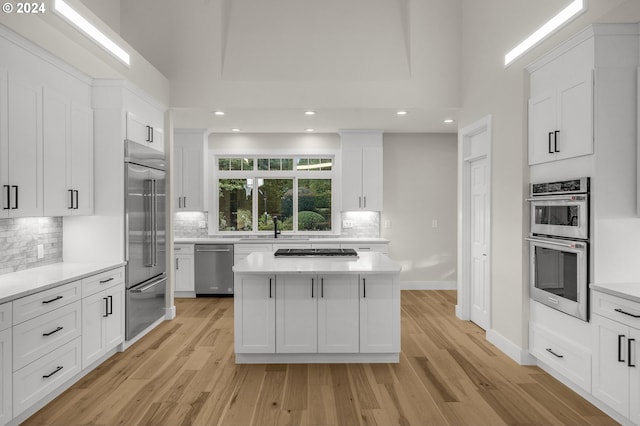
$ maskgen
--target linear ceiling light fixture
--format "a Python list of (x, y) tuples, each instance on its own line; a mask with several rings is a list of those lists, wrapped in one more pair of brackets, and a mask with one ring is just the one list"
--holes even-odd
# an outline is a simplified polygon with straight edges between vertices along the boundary
[(113, 41), (106, 35), (75, 10), (68, 5), (64, 0), (54, 0), (54, 10), (60, 15), (70, 22), (105, 49), (116, 57), (129, 67), (130, 65), (130, 55)]
[(540, 42), (545, 38), (575, 17), (586, 10), (584, 0), (574, 0), (564, 9), (544, 24), (522, 42), (505, 55), (505, 67), (509, 65), (522, 55)]

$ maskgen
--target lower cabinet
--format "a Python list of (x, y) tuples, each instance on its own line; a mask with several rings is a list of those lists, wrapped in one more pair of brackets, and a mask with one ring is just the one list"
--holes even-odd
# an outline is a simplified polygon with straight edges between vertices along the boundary
[(174, 248), (176, 254), (175, 259), (175, 287), (176, 297), (189, 296), (195, 296), (194, 257), (194, 244), (178, 244)]
[(367, 353), (377, 353), (400, 352), (400, 293), (397, 287), (397, 282), (385, 276), (360, 276), (361, 286), (360, 311), (360, 352)]
[(234, 324), (235, 342), (235, 353), (275, 353), (276, 349), (275, 314), (275, 287), (276, 279), (275, 275), (235, 275), (234, 282), (234, 304), (235, 320)]
[(82, 367), (86, 368), (119, 344), (124, 340), (124, 297), (125, 291), (123, 283), (86, 297), (82, 301), (82, 336)]
[[(0, 331), (0, 425), (7, 424), (12, 418), (12, 381), (13, 377), (12, 356), (12, 329), (9, 328), (4, 330)], [(11, 306), (11, 302), (5, 305)]]
[(356, 353), (360, 351), (359, 342), (360, 327), (359, 316), (359, 300), (358, 275), (328, 275), (319, 277), (318, 320), (318, 353)]
[(317, 314), (318, 310), (317, 299), (318, 293), (316, 287), (317, 275), (287, 275), (277, 276), (276, 285), (276, 353), (317, 353)]

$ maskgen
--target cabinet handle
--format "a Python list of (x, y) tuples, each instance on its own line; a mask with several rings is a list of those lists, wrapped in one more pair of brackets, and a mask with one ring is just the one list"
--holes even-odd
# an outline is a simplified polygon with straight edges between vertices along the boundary
[(359, 198), (359, 208), (362, 208), (362, 198), (361, 196), (357, 197)]
[(68, 191), (69, 195), (69, 200), (68, 209), (73, 209), (73, 190), (69, 189)]
[(311, 281), (311, 298), (314, 298), (314, 278), (312, 278)]
[(632, 343), (636, 341), (634, 340), (636, 339), (630, 338), (627, 340), (628, 344), (628, 348), (627, 353), (628, 357), (627, 362), (628, 367), (636, 367), (636, 364), (632, 364), (632, 348), (633, 344)]
[(365, 278), (361, 279), (363, 280), (363, 298), (366, 298), (366, 280)]
[(57, 366), (57, 367), (54, 371), (47, 375), (44, 375), (41, 377), (45, 378), (49, 378), (58, 372), (63, 369), (63, 366)]
[(3, 185), (4, 189), (6, 189), (6, 207), (3, 207), (4, 210), (9, 210), (10, 208), (11, 201), (10, 196), (10, 186), (8, 185)]
[(625, 361), (626, 360), (622, 359), (622, 340), (626, 337), (623, 335), (618, 335), (618, 362), (620, 362), (624, 363)]
[(271, 300), (272, 296), (272, 280), (270, 277), (269, 282), (269, 297)]
[(551, 348), (548, 348), (545, 350), (558, 358), (562, 358), (565, 356), (561, 355), (560, 355), (554, 352)]
[(104, 313), (103, 317), (108, 317), (109, 313), (108, 311), (109, 309), (108, 303), (108, 299), (109, 298), (105, 297), (103, 299), (105, 302), (105, 315)]
[(324, 298), (324, 278), (321, 278), (321, 298)]
[(179, 270), (179, 258), (176, 258), (176, 270)]
[(559, 153), (560, 152), (558, 149), (558, 135), (560, 132), (561, 131), (558, 130), (554, 131), (554, 151), (555, 153)]
[(640, 318), (640, 315), (633, 314), (622, 310), (623, 309), (617, 308), (613, 310), (616, 312), (621, 313), (625, 315), (630, 316), (634, 318)]
[(150, 127), (150, 132), (151, 136), (150, 141), (152, 144), (154, 141), (154, 128), (152, 127)]
[(104, 284), (108, 282), (113, 281), (114, 279), (112, 276), (111, 278), (107, 278), (109, 279), (99, 281), (100, 284)]
[(548, 135), (548, 152), (549, 154), (553, 154), (554, 153), (552, 149), (552, 138), (553, 132), (549, 132)]
[(74, 209), (78, 209), (79, 203), (79, 190), (74, 190), (75, 194), (75, 205)]
[(42, 336), (45, 337), (49, 336), (58, 332), (64, 329), (63, 328), (61, 325), (54, 330), (50, 332), (46, 333), (43, 333)]
[(15, 197), (14, 198), (15, 206), (10, 208), (14, 209), (18, 209), (18, 195), (19, 189), (17, 185), (13, 185), (12, 187), (14, 190)]
[(109, 302), (108, 315), (112, 315), (113, 313), (113, 297), (114, 296), (110, 295), (108, 297)]
[(363, 196), (363, 208), (366, 208), (366, 196)]
[(58, 300), (62, 299), (64, 297), (61, 295), (58, 296), (52, 299), (44, 301), (41, 302), (44, 304), (46, 304), (51, 303)]
[(184, 196), (183, 199), (183, 208), (186, 208), (186, 196)]

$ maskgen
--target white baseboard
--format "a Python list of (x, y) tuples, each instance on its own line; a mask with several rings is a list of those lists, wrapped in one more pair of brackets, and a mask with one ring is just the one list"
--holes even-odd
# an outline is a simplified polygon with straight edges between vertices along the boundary
[(165, 319), (167, 320), (171, 320), (175, 318), (176, 316), (176, 309), (175, 305), (173, 305), (169, 308), (165, 308)]
[(496, 331), (492, 329), (486, 332), (486, 338), (487, 340), (520, 365), (536, 365), (537, 363), (536, 358), (531, 355), (528, 350), (520, 347)]
[(457, 281), (400, 281), (401, 290), (457, 290)]

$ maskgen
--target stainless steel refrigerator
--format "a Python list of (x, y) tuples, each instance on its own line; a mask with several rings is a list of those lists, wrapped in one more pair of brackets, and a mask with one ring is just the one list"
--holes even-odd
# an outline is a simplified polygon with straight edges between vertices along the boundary
[(166, 178), (164, 154), (140, 144), (126, 141), (125, 148), (125, 174), (126, 196), (125, 202), (126, 246), (126, 281), (125, 334), (126, 340), (130, 340), (150, 325), (165, 315), (165, 300), (167, 280), (166, 273)]

